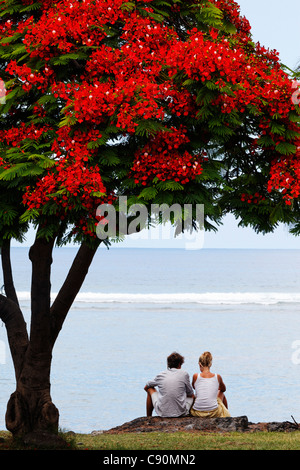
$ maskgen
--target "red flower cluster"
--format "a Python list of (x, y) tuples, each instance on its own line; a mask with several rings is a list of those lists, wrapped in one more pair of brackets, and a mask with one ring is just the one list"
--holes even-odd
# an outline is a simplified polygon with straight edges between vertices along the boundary
[(71, 164), (65, 159), (61, 159), (57, 165), (54, 173), (49, 173), (41, 180), (37, 182), (36, 186), (32, 192), (30, 187), (26, 188), (28, 192), (24, 195), (24, 201), (29, 209), (35, 208), (38, 209), (43, 206), (52, 199), (66, 211), (72, 210), (75, 206), (74, 202), (78, 196), (82, 202), (82, 206), (88, 210), (96, 208), (92, 203), (90, 198), (91, 194), (96, 192), (105, 194), (105, 188), (102, 182), (100, 175), (99, 167), (96, 166), (87, 168), (82, 165), (82, 162), (78, 161)]
[(135, 160), (132, 169), (132, 176), (137, 184), (140, 183), (143, 185), (152, 184), (155, 178), (161, 181), (171, 180), (185, 184), (194, 179), (203, 172), (201, 164), (203, 161), (204, 153), (201, 155), (192, 155), (186, 150), (179, 149), (189, 142), (189, 140), (184, 129), (179, 129), (172, 128), (170, 132), (160, 132), (141, 150), (135, 156)]
[(92, 52), (86, 66), (86, 74), (80, 83), (58, 83), (53, 85), (52, 91), (55, 95), (67, 100), (67, 105), (70, 113), (74, 112), (78, 122), (90, 121), (94, 124), (100, 124), (106, 121), (107, 117), (111, 117), (116, 126), (127, 132), (134, 133), (138, 124), (142, 120), (155, 119), (159, 120), (165, 118), (165, 107), (177, 112), (182, 111), (187, 115), (191, 107), (191, 100), (187, 92), (179, 93), (175, 86), (168, 83), (160, 83), (159, 77), (163, 66), (164, 60), (170, 40), (177, 36), (174, 32), (148, 18), (143, 18), (134, 11), (125, 18), (124, 12), (124, 25), (121, 40), (124, 44), (118, 49), (102, 45)]
[(2, 167), (4, 169), (8, 169), (10, 166), (1, 156), (0, 159), (0, 168)]
[(15, 147), (19, 147), (24, 140), (28, 139), (36, 141), (50, 130), (49, 126), (37, 126), (33, 124), (27, 126), (22, 122), (18, 128), (11, 128), (7, 130), (0, 130), (0, 141), (12, 146)]
[[(213, 105), (220, 107), (221, 112), (229, 114), (233, 111), (245, 112), (248, 105), (256, 107), (258, 112), (268, 113), (268, 117), (278, 113), (285, 118), (293, 107), (290, 98), (293, 92), (293, 83), (277, 64), (270, 70), (269, 64), (270, 56), (253, 55), (250, 59), (242, 46), (233, 47), (229, 42), (223, 41), (218, 42), (213, 39), (214, 35), (209, 39), (201, 32), (194, 29), (191, 33), (189, 42), (179, 43), (176, 47), (171, 49), (166, 59), (169, 70), (169, 76), (172, 77), (179, 70), (184, 71), (188, 78), (197, 81), (208, 82), (213, 81), (220, 91), (212, 102)], [(230, 84), (230, 94), (225, 91)]]
[(36, 71), (32, 71), (32, 69), (25, 64), (19, 67), (16, 61), (12, 61), (7, 65), (6, 71), (11, 75), (17, 76), (22, 82), (22, 88), (26, 91), (30, 91), (33, 86), (35, 86), (40, 90), (45, 92), (49, 85), (51, 81), (50, 77), (53, 75), (53, 71), (49, 67), (45, 67), (42, 73)]
[(84, 45), (91, 46), (99, 45), (107, 35), (103, 26), (108, 24), (112, 25), (123, 16), (122, 6), (127, 0), (114, 0), (114, 2), (96, 1), (84, 0), (80, 2), (69, 0), (71, 1), (45, 2), (44, 11), (39, 22), (30, 24), (28, 27), (24, 42), (28, 51), (32, 57), (39, 57), (48, 61), (51, 57), (57, 56), (58, 54), (69, 53), (77, 50), (79, 43)]
[(111, 82), (102, 83), (95, 80), (92, 85), (85, 81), (79, 86), (75, 85), (74, 86), (61, 84), (52, 86), (52, 90), (55, 96), (67, 99), (68, 114), (75, 116), (78, 123), (89, 122), (98, 125), (106, 121), (108, 117), (115, 117), (116, 126), (128, 132), (134, 133), (140, 119), (148, 119), (153, 118), (160, 119), (164, 119), (164, 109), (158, 104), (158, 100), (164, 96), (162, 92), (162, 85), (158, 85), (147, 82), (143, 85), (138, 84), (133, 77), (126, 82), (126, 91), (122, 86), (115, 88)]
[(241, 200), (242, 202), (246, 202), (250, 204), (252, 203), (257, 204), (261, 202), (266, 200), (265, 196), (263, 196), (259, 193), (257, 191), (254, 195), (248, 194), (250, 193), (245, 193), (241, 194)]
[(58, 133), (58, 138), (53, 142), (52, 150), (58, 158), (51, 170), (41, 179), (36, 184), (34, 188), (28, 186), (23, 197), (23, 202), (27, 207), (28, 210), (35, 209), (42, 211), (45, 206), (55, 204), (56, 208), (56, 215), (63, 220), (71, 214), (73, 210), (78, 211), (83, 214), (78, 222), (82, 230), (94, 237), (96, 233), (88, 228), (87, 220), (91, 220), (96, 223), (95, 215), (97, 206), (107, 200), (111, 202), (112, 198), (106, 199), (106, 189), (102, 181), (100, 173), (100, 169), (98, 165), (92, 165), (86, 166), (86, 163), (91, 160), (93, 151), (87, 150), (87, 144), (92, 140), (96, 140), (100, 135), (98, 131), (94, 131), (87, 134), (77, 132), (71, 137), (67, 128), (63, 128)]
[[(21, 35), (32, 22), (32, 18), (22, 20), (17, 23), (11, 18), (5, 21), (4, 20), (0, 21), (0, 39), (9, 38), (16, 34), (17, 33), (21, 33)], [(1, 43), (1, 47), (5, 47), (5, 46), (9, 45), (9, 41), (4, 41)], [(2, 3), (2, 8), (4, 7), (6, 2), (0, 2), (0, 8), (1, 10), (1, 5)]]
[(287, 205), (291, 205), (293, 200), (300, 196), (300, 140), (298, 140), (296, 153), (285, 158), (279, 158), (275, 159), (272, 163), (271, 174), (270, 179), (268, 183), (268, 191), (270, 192), (275, 189), (281, 191), (284, 200)]

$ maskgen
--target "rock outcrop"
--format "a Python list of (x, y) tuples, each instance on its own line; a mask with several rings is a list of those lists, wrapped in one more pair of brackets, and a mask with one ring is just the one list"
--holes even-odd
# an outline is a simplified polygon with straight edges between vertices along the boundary
[(140, 417), (109, 430), (103, 431), (93, 431), (92, 434), (105, 433), (113, 434), (126, 433), (162, 432), (195, 432), (199, 431), (212, 432), (254, 432), (258, 431), (281, 432), (287, 432), (299, 430), (300, 428), (296, 422), (283, 422), (253, 423), (249, 422), (247, 416), (223, 418), (209, 418), (189, 417), (191, 416), (176, 418), (164, 418), (153, 416), (155, 417)]

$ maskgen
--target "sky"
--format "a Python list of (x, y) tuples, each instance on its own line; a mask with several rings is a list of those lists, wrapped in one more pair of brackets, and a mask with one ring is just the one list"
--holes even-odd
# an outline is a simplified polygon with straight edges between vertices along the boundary
[(300, 64), (300, 30), (299, 26), (300, 4), (299, 0), (287, 0), (284, 2), (280, 0), (241, 0), (236, 2), (240, 5), (241, 14), (249, 20), (252, 30), (252, 34), (254, 41), (259, 42), (264, 46), (271, 49), (276, 49), (280, 54), (281, 62), (293, 69)]
[[(249, 20), (252, 30), (253, 41), (262, 43), (261, 45), (272, 50), (276, 49), (279, 53), (281, 62), (290, 68), (295, 69), (300, 63), (300, 30), (299, 26), (300, 0), (264, 0), (241, 0), (237, 2), (240, 6), (241, 14)], [(243, 249), (300, 249), (300, 238), (289, 234), (287, 227), (281, 226), (271, 234), (266, 235), (256, 234), (252, 228), (238, 228), (238, 223), (233, 216), (229, 215), (224, 218), (223, 225), (219, 228), (217, 233), (207, 232), (201, 235), (199, 239), (193, 244), (202, 248)], [(118, 246), (123, 247), (187, 248), (187, 242), (191, 245), (192, 239), (175, 239), (169, 236), (170, 230), (165, 235), (160, 231), (155, 231), (135, 237), (131, 236)], [(31, 245), (33, 238), (33, 234), (31, 231), (25, 245)], [(13, 246), (19, 246), (16, 242)]]

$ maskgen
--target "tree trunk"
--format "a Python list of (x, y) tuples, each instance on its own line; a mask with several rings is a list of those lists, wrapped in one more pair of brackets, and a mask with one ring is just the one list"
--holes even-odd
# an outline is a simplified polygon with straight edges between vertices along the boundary
[(16, 390), (11, 396), (7, 405), (6, 420), (7, 429), (15, 436), (21, 437), (27, 443), (37, 443), (41, 436), (48, 442), (52, 443), (56, 446), (62, 442), (57, 436), (59, 421), (59, 413), (51, 398), (50, 389), (50, 374), (52, 358), (52, 351), (56, 340), (65, 318), (85, 278), (99, 243), (93, 249), (84, 244), (80, 248), (74, 260), (67, 277), (51, 308), (50, 304), (52, 251), (54, 244), (54, 239), (48, 240), (37, 237), (29, 253), (32, 264), (31, 303), (31, 320), (30, 335), (28, 339), (26, 324), (19, 306), (13, 284), (10, 261), (9, 247), (1, 253), (3, 270), (9, 283), (9, 287), (6, 291), (7, 297), (0, 295), (0, 317), (5, 324), (15, 369), (16, 383)]
[(22, 371), (17, 381), (16, 390), (11, 396), (7, 405), (6, 420), (7, 429), (15, 436), (21, 437), (28, 440), (31, 434), (45, 433), (54, 434), (58, 434), (59, 413), (52, 401), (50, 393), (50, 379), (51, 354), (34, 352), (29, 344), (26, 354)]
[[(15, 336), (9, 347), (18, 364), (16, 372), (16, 391), (12, 394), (8, 403), (6, 415), (6, 427), (15, 436), (27, 436), (33, 433), (48, 432), (57, 434), (59, 414), (57, 409), (52, 402), (50, 392), (50, 371), (52, 356), (50, 310), (50, 296), (51, 286), (50, 281), (52, 258), (52, 251), (54, 244), (54, 238), (48, 241), (38, 237), (30, 250), (29, 256), (32, 263), (31, 306), (31, 320), (30, 337), (28, 341), (22, 359), (19, 354), (14, 354), (13, 350), (19, 345), (19, 338)], [(12, 311), (14, 306), (5, 304)], [(11, 324), (10, 328), (13, 332), (15, 327)], [(18, 307), (14, 301), (15, 312)]]

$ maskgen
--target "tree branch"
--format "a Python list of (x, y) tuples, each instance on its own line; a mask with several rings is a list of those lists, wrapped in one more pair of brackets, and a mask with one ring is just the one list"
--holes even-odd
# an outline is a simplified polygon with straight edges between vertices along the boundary
[(51, 284), (51, 274), (52, 252), (55, 241), (55, 236), (49, 240), (37, 236), (34, 243), (30, 249), (29, 253), (29, 257), (32, 263), (31, 301), (31, 319), (30, 342), (34, 349), (38, 350), (41, 352), (49, 350), (51, 333), (50, 312)]
[(15, 370), (16, 379), (18, 379), (21, 372), (25, 355), (29, 342), (26, 324), (22, 313), (18, 305), (13, 301), (2, 295), (0, 295), (0, 318), (4, 323), (7, 331), (7, 335)]
[(19, 304), (14, 284), (12, 272), (10, 252), (11, 241), (11, 239), (3, 240), (3, 242), (1, 249), (1, 256), (3, 275), (5, 292), (7, 297), (14, 302), (19, 306)]
[(52, 340), (54, 344), (65, 319), (85, 279), (97, 249), (100, 244), (100, 239), (98, 243), (93, 249), (84, 243), (80, 247), (70, 269), (65, 281), (51, 307), (52, 333)]

